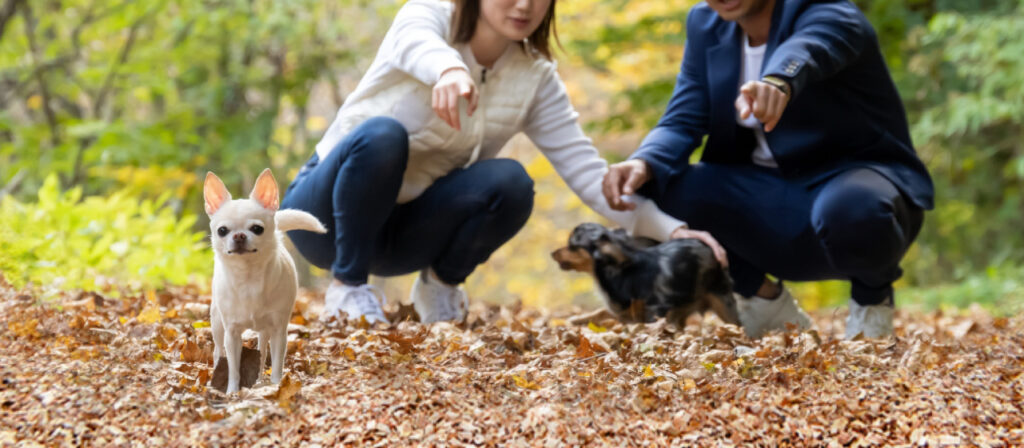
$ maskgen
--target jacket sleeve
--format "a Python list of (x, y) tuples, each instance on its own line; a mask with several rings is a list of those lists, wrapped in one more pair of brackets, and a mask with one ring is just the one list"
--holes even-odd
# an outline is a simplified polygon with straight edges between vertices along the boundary
[(765, 66), (764, 74), (776, 76), (789, 81), (793, 97), (799, 94), (807, 83), (822, 80), (834, 75), (858, 59), (863, 49), (872, 39), (874, 32), (867, 20), (854, 4), (847, 2), (814, 3), (800, 14), (794, 24), (794, 33), (781, 43)]
[(408, 73), (427, 85), (434, 85), (445, 70), (457, 67), (468, 69), (459, 52), (449, 44), (447, 38), (450, 29), (451, 9), (446, 3), (438, 0), (411, 0), (398, 11), (391, 27), (385, 37), (381, 47), (389, 50), (391, 64), (400, 70)]
[(553, 68), (539, 86), (527, 115), (524, 132), (551, 163), (555, 170), (575, 194), (592, 210), (621, 226), (634, 235), (645, 236), (661, 241), (669, 239), (671, 232), (685, 223), (662, 212), (653, 201), (639, 196), (633, 197), (638, 207), (633, 211), (616, 211), (611, 209), (602, 192), (602, 181), (609, 167), (579, 125), (577, 113), (571, 104), (564, 85)]
[(651, 182), (659, 198), (663, 195), (668, 180), (681, 172), (688, 165), (690, 156), (701, 143), (709, 128), (710, 101), (707, 80), (706, 59), (701, 41), (703, 31), (697, 29), (699, 20), (697, 11), (692, 9), (687, 18), (687, 38), (681, 68), (674, 91), (664, 114), (657, 125), (645, 138), (638, 149), (629, 159), (643, 159), (649, 166), (652, 176)]

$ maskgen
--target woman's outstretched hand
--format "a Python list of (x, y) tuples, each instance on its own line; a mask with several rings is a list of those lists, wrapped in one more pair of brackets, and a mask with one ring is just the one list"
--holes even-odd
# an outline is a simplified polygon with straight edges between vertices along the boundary
[(602, 191), (610, 207), (614, 210), (622, 211), (635, 209), (636, 205), (622, 199), (622, 195), (632, 195), (645, 183), (649, 180), (650, 176), (646, 162), (639, 159), (633, 159), (611, 165), (603, 180)]
[(469, 73), (464, 68), (456, 67), (444, 71), (432, 90), (432, 108), (439, 117), (456, 130), (461, 130), (459, 118), (459, 97), (465, 98), (468, 102), (467, 116), (471, 116), (476, 109), (479, 97), (478, 90)]
[(679, 227), (670, 234), (671, 239), (686, 238), (692, 238), (697, 239), (709, 246), (712, 250), (716, 259), (720, 262), (723, 267), (728, 267), (728, 261), (726, 252), (722, 246), (708, 232), (689, 229), (685, 227)]

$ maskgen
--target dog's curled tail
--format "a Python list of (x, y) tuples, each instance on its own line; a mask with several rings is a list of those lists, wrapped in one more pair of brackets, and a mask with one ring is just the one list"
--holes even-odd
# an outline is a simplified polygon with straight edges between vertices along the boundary
[(327, 231), (321, 222), (314, 216), (304, 211), (293, 209), (278, 210), (275, 214), (275, 218), (277, 230), (283, 232), (293, 230), (305, 230), (318, 233), (326, 233)]

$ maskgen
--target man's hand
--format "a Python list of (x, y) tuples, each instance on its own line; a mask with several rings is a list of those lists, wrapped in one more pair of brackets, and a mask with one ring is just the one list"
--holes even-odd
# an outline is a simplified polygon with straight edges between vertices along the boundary
[(716, 258), (723, 267), (728, 267), (728, 261), (726, 252), (724, 249), (708, 232), (696, 230), (692, 230), (681, 226), (672, 232), (670, 236), (672, 239), (687, 238), (692, 238), (697, 239), (708, 245), (712, 250)]
[(603, 180), (603, 193), (610, 207), (614, 210), (622, 211), (635, 209), (636, 205), (631, 202), (624, 201), (621, 195), (631, 195), (650, 179), (649, 169), (647, 163), (640, 159), (633, 159), (611, 165)]
[(471, 116), (477, 107), (479, 97), (479, 93), (469, 73), (461, 67), (455, 67), (444, 71), (432, 90), (432, 108), (439, 117), (456, 130), (461, 130), (459, 119), (459, 97), (466, 98), (468, 102), (467, 116)]
[(788, 104), (789, 96), (778, 87), (762, 81), (749, 81), (741, 86), (740, 93), (735, 102), (735, 107), (739, 112), (740, 118), (745, 120), (752, 114), (765, 125), (764, 132), (771, 132), (776, 126)]

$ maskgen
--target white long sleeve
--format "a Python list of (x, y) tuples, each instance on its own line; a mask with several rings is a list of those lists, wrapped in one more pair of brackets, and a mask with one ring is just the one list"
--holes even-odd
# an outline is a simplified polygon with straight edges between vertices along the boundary
[(633, 196), (638, 208), (630, 213), (611, 210), (602, 192), (602, 182), (609, 165), (599, 154), (589, 138), (585, 136), (578, 122), (578, 114), (572, 106), (565, 88), (556, 71), (552, 71), (539, 87), (527, 117), (525, 133), (550, 161), (555, 169), (567, 184), (590, 208), (636, 235), (649, 237), (661, 241), (668, 240), (671, 232), (685, 223), (664, 213), (651, 201), (645, 198)]
[(438, 81), (442, 73), (451, 68), (459, 67), (468, 70), (467, 66), (457, 50), (450, 45), (446, 38), (450, 34), (451, 4), (441, 4), (436, 0), (410, 0), (400, 9), (382, 43), (382, 50), (388, 52), (390, 63), (395, 67), (413, 76), (425, 84), (432, 85)]

